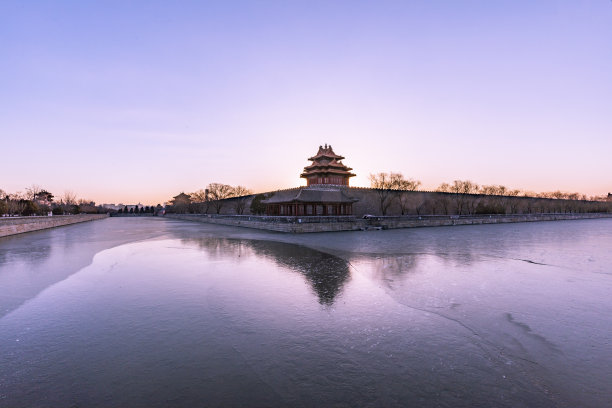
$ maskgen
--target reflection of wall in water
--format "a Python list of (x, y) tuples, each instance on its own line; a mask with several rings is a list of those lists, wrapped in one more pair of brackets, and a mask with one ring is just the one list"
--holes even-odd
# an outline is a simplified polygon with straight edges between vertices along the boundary
[(375, 258), (370, 261), (372, 271), (375, 279), (381, 281), (388, 287), (392, 287), (396, 279), (400, 279), (406, 277), (409, 273), (414, 272), (418, 263), (418, 255), (402, 255), (398, 256), (387, 256)]
[(351, 258), (350, 262), (361, 272), (368, 272), (372, 278), (380, 282), (385, 286), (389, 288), (393, 288), (397, 282), (406, 280), (423, 270), (431, 260), (430, 258), (434, 258), (441, 263), (450, 267), (467, 266), (477, 261), (477, 256), (471, 253), (468, 248), (467, 252), (453, 253), (443, 252), (433, 253), (393, 254), (387, 254), (383, 255), (379, 254), (361, 254)]
[(212, 259), (219, 258), (253, 256), (263, 257), (271, 260), (280, 266), (297, 272), (303, 275), (318, 297), (319, 303), (327, 306), (332, 305), (344, 285), (348, 280), (350, 275), (348, 262), (338, 257), (298, 245), (269, 241), (248, 240), (217, 238), (188, 238), (180, 241), (190, 243), (195, 242), (201, 248), (205, 250)]

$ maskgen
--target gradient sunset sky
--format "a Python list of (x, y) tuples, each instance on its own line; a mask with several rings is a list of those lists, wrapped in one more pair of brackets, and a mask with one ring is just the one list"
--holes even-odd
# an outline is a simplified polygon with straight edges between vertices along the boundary
[(535, 191), (575, 191), (592, 195), (612, 192), (612, 1), (370, 1), (160, 1), (3, 1), (0, 9), (0, 188), (12, 193), (37, 183), (59, 196), (66, 190), (99, 203), (162, 203), (182, 191), (192, 192), (214, 182), (245, 186), (257, 192), (302, 185), (299, 174), (319, 145), (330, 143), (357, 175), (351, 185), (369, 186), (368, 174), (391, 170), (422, 181), (426, 190), (457, 178)]

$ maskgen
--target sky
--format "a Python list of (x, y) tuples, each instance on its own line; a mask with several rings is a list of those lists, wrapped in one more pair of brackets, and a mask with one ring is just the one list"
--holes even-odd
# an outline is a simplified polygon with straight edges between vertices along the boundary
[(213, 182), (244, 186), (258, 193), (306, 184), (298, 176), (321, 144), (329, 143), (356, 174), (350, 185), (369, 186), (369, 174), (392, 171), (417, 180), (428, 190), (457, 179), (540, 192), (557, 190), (595, 195), (612, 192), (612, 0), (526, 1), (198, 1), (0, 1), (0, 189), (14, 193), (36, 183), (60, 197), (65, 190), (98, 203), (162, 203), (181, 192), (193, 192)]

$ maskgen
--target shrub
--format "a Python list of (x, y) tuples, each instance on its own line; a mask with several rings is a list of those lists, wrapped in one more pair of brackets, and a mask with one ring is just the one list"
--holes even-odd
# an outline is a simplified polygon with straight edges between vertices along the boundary
[(266, 205), (260, 202), (266, 198), (264, 194), (257, 194), (253, 199), (250, 206), (250, 211), (252, 214), (261, 215), (265, 213), (266, 209)]

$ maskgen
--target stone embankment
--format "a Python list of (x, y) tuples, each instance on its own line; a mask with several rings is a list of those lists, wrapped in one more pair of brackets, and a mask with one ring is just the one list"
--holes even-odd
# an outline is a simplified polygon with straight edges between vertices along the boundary
[(571, 214), (521, 214), (515, 215), (445, 216), (393, 216), (389, 217), (375, 216), (364, 218), (358, 218), (350, 216), (312, 217), (283, 217), (261, 216), (242, 216), (195, 214), (165, 214), (166, 218), (225, 225), (253, 228), (273, 231), (297, 233), (370, 230), (443, 226), (468, 225), (527, 222), (588, 219), (607, 218), (612, 218), (612, 213), (601, 213)]
[(282, 232), (289, 232), (296, 233), (359, 230), (357, 225), (360, 221), (351, 216), (318, 217), (300, 217), (266, 216), (219, 215), (201, 214), (165, 214), (166, 218), (185, 220), (206, 223), (235, 226), (259, 229)]
[(79, 215), (53, 216), (19, 217), (12, 217), (0, 218), (0, 237), (8, 236), (23, 233), (51, 228), (78, 223), (101, 219), (109, 216), (106, 214), (81, 214)]

